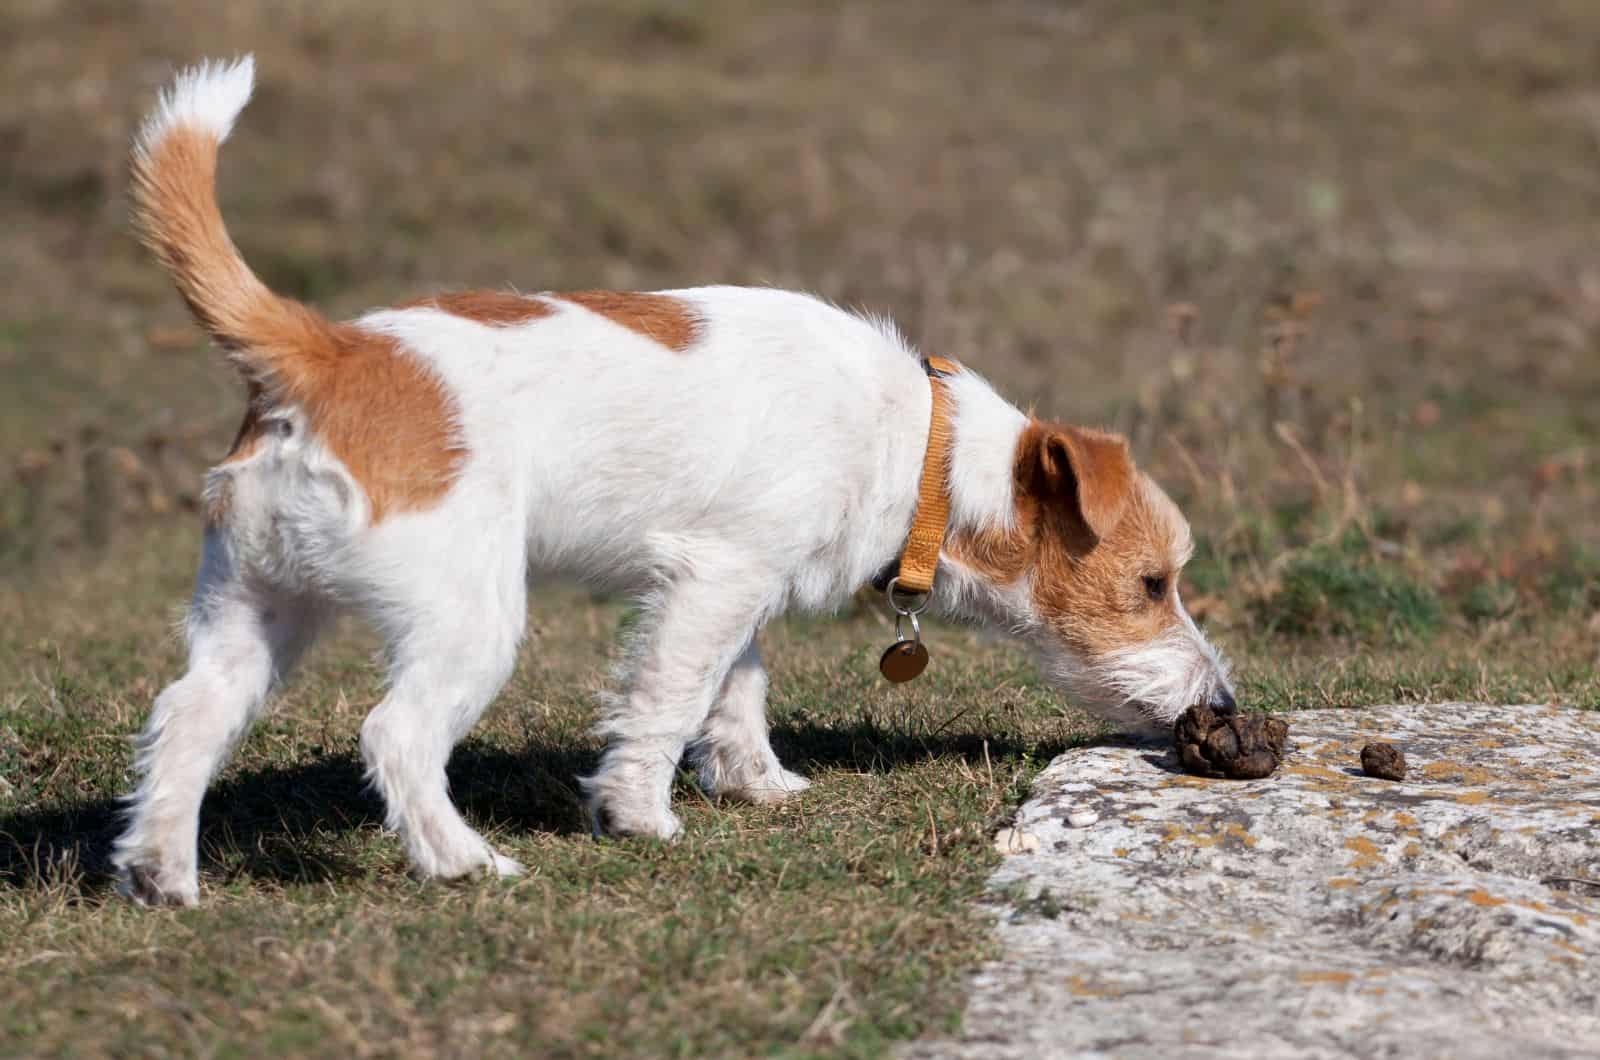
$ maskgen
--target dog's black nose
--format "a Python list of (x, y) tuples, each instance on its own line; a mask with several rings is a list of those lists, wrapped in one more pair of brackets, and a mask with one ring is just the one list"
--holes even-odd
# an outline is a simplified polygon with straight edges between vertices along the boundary
[(1213, 710), (1220, 715), (1231, 715), (1238, 713), (1238, 707), (1235, 699), (1229, 688), (1223, 687), (1216, 694), (1213, 704)]

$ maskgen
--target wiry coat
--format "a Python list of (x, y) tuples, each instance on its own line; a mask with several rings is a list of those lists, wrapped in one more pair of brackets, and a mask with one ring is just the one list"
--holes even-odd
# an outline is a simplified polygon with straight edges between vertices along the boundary
[[(362, 725), (362, 754), (417, 871), (431, 877), (518, 870), (463, 822), (446, 793), (445, 761), (508, 677), (523, 630), (529, 572), (565, 572), (635, 591), (645, 603), (621, 684), (600, 722), (609, 747), (586, 789), (597, 823), (609, 831), (667, 837), (680, 828), (668, 800), (675, 767), (687, 748), (712, 792), (755, 800), (781, 798), (808, 785), (779, 764), (768, 743), (757, 630), (786, 608), (830, 609), (898, 555), (913, 517), (932, 401), (920, 358), (890, 326), (787, 291), (717, 287), (650, 293), (456, 293), (424, 298), (340, 324), (267, 289), (239, 256), (224, 228), (213, 190), (217, 151), (251, 92), (250, 60), (183, 73), (142, 129), (135, 151), (136, 220), (192, 310), (248, 381), (249, 404), (233, 450), (207, 475), (204, 553), (188, 626), (190, 669), (159, 696), (142, 740), (129, 826), (114, 854), (127, 891), (143, 901), (195, 901), (197, 812), (208, 781), (329, 614), (351, 608), (374, 622), (388, 644), (390, 691)], [(935, 603), (1002, 624), (1042, 649), (1051, 675), (1095, 707), (1165, 723), (1193, 699), (1230, 699), (1224, 668), (1182, 610), (1175, 585), (1189, 542), (1182, 517), (1109, 434), (1030, 421), (968, 370), (952, 376), (954, 446), (945, 476), (952, 510)]]

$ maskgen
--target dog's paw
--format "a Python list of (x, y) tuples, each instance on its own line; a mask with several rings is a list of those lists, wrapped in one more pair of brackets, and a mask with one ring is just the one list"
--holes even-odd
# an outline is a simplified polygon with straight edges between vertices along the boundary
[(780, 769), (776, 772), (747, 782), (729, 786), (717, 792), (721, 796), (760, 805), (772, 804), (784, 801), (808, 789), (812, 785), (808, 779), (787, 769)]
[(505, 878), (521, 875), (525, 869), (520, 863), (497, 852), (488, 842), (470, 832), (450, 848), (413, 851), (412, 872), (419, 880), (464, 881), (485, 878)]
[(591, 829), (596, 836), (609, 836), (645, 838), (669, 841), (677, 837), (682, 831), (682, 824), (679, 818), (668, 809), (656, 809), (594, 805), (590, 807)]
[(195, 907), (199, 901), (198, 880), (192, 875), (165, 873), (160, 869), (140, 863), (125, 865), (119, 872), (116, 885), (118, 893), (143, 907), (173, 906), (178, 907)]

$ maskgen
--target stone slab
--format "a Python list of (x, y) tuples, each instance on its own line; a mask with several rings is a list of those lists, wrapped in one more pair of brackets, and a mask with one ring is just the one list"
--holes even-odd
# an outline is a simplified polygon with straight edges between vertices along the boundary
[[(1001, 956), (975, 975), (960, 1037), (909, 1044), (901, 1055), (926, 1060), (1068, 1057), (1447, 1057), (1467, 1059), (1600, 1057), (1600, 887), (1582, 881), (1600, 881), (1600, 713), (1551, 707), (1446, 704), (1291, 713), (1290, 752), (1274, 777), (1250, 782), (1199, 779), (1182, 773), (1169, 746), (1119, 741), (1070, 751), (1042, 772), (1006, 843), (1013, 850), (991, 882)], [(1373, 739), (1396, 743), (1410, 759), (1403, 783), (1368, 778), (1360, 770), (1359, 749)]]

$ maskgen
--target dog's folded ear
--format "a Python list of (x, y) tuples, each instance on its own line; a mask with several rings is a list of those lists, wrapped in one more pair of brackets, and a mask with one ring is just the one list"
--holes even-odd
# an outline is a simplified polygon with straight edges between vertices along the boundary
[(1016, 471), (1017, 486), (1052, 509), (1065, 508), (1096, 542), (1105, 538), (1119, 523), (1135, 480), (1135, 469), (1126, 439), (1117, 434), (1070, 425), (1034, 422), (1025, 431), (1018, 448)]

